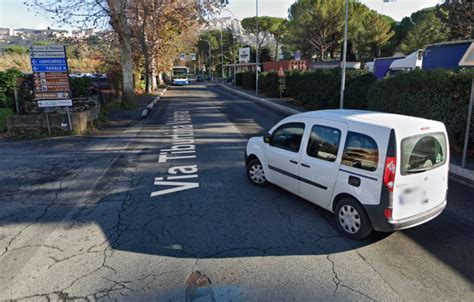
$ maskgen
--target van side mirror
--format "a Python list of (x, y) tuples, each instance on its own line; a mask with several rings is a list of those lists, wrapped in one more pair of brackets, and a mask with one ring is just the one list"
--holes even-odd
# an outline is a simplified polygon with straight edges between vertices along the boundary
[(266, 133), (263, 137), (263, 139), (265, 143), (270, 144), (272, 140), (272, 136), (268, 133)]

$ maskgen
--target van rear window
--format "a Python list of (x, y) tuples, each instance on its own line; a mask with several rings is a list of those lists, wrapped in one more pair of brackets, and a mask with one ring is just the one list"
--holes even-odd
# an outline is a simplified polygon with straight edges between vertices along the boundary
[(447, 159), (447, 145), (444, 133), (433, 133), (429, 134), (426, 134), (409, 137), (403, 139), (401, 145), (401, 174), (404, 175), (424, 172), (443, 165)]

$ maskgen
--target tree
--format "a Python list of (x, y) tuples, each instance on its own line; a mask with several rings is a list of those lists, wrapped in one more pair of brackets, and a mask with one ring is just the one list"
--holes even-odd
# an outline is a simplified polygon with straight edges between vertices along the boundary
[(280, 18), (273, 18), (273, 25), (269, 30), (270, 34), (272, 35), (275, 40), (276, 44), (274, 57), (274, 61), (278, 61), (279, 47), (283, 40), (288, 34), (288, 23), (286, 19)]
[(278, 27), (281, 23), (283, 19), (279, 18), (266, 16), (258, 17), (259, 24), (258, 28), (258, 32), (256, 24), (257, 18), (255, 17), (244, 18), (241, 22), (242, 27), (248, 34), (252, 34), (257, 38), (258, 36), (258, 45), (260, 49), (262, 46), (270, 36), (272, 32), (276, 32)]
[(121, 55), (120, 60), (122, 68), (123, 84), (123, 97), (122, 102), (128, 102), (133, 100), (134, 91), (133, 70), (131, 40), (132, 34), (128, 20), (129, 19), (128, 14), (127, 0), (106, 0), (109, 8), (108, 13), (110, 17), (110, 23), (114, 29), (118, 39), (120, 47), (120, 53)]
[(445, 25), (448, 32), (448, 40), (463, 40), (474, 39), (474, 34), (473, 29), (474, 19), (473, 15), (474, 9), (472, 0), (460, 0), (450, 3), (446, 2), (446, 3), (438, 7), (438, 12), (437, 16), (442, 20)]
[(444, 41), (447, 39), (447, 34), (444, 29), (444, 25), (440, 19), (436, 17), (434, 12), (427, 14), (410, 30), (408, 32), (405, 37), (401, 42), (398, 49), (407, 54), (411, 53), (419, 49), (423, 48), (427, 45)]
[[(360, 40), (357, 40), (357, 47), (359, 50), (361, 57), (365, 58), (380, 57), (382, 47), (386, 45), (394, 34), (391, 23), (390, 19), (385, 18), (385, 16), (380, 15), (373, 11), (370, 11), (366, 16), (362, 22), (363, 30), (360, 31)], [(353, 42), (356, 44), (356, 41)]]
[(306, 55), (315, 55), (317, 59), (326, 59), (329, 57), (334, 57), (334, 50), (338, 48), (338, 42), (342, 36), (344, 13), (344, 0), (334, 0), (330, 1), (322, 0), (298, 0), (289, 8), (290, 29), (295, 41), (300, 49), (305, 50)]

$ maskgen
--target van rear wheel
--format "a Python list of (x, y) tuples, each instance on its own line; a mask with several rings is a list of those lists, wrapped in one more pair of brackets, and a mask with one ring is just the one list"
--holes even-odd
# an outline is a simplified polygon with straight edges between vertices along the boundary
[(348, 198), (343, 198), (337, 203), (335, 214), (336, 222), (339, 228), (343, 233), (346, 237), (357, 240), (365, 238), (369, 236), (373, 229), (368, 216), (362, 206), (356, 201), (352, 199)]

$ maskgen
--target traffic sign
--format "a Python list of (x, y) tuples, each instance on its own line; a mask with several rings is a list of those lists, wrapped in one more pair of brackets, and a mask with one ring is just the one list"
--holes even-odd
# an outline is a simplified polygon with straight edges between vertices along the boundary
[(279, 78), (283, 78), (285, 77), (285, 73), (283, 68), (281, 65), (279, 68), (278, 74), (277, 74)]
[(33, 58), (66, 58), (66, 56), (65, 52), (30, 52), (30, 57)]
[(39, 108), (56, 107), (67, 107), (72, 106), (72, 100), (70, 99), (65, 99), (61, 100), (48, 100), (38, 101), (38, 106)]
[(30, 48), (31, 51), (36, 52), (60, 52), (60, 51), (64, 52), (65, 50), (63, 45), (32, 45)]
[(35, 99), (68, 99), (70, 89), (68, 75), (68, 68), (65, 47), (61, 45), (35, 45), (30, 48), (31, 63), (33, 72)]
[(35, 93), (35, 98), (38, 99), (44, 99), (48, 100), (57, 99), (65, 99), (69, 98), (69, 92), (39, 92)]
[(301, 52), (302, 51), (298, 50), (294, 53), (294, 60), (296, 61), (300, 61), (301, 59)]
[(47, 64), (56, 65), (66, 65), (66, 59), (64, 58), (35, 58), (31, 60), (32, 65), (49, 65)]
[(45, 80), (54, 79), (59, 79), (68, 80), (68, 74), (63, 72), (35, 72), (33, 75), (35, 79), (47, 79)]
[(32, 68), (33, 72), (67, 72), (67, 65), (33, 65)]

